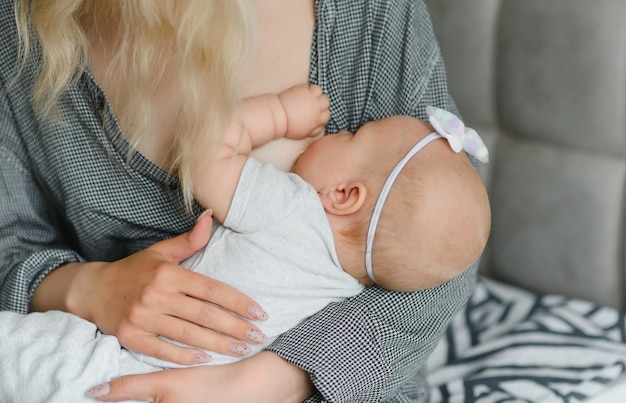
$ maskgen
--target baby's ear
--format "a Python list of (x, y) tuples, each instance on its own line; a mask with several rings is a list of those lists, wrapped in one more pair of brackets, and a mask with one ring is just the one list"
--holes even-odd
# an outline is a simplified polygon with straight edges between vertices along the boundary
[(328, 187), (319, 192), (322, 203), (327, 212), (337, 215), (349, 215), (359, 210), (365, 201), (367, 193), (367, 189), (364, 184), (357, 182), (353, 182), (347, 184)]

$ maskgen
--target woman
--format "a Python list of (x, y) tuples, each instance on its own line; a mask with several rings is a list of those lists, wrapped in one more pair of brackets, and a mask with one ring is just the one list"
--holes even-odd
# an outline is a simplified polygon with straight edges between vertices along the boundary
[[(254, 320), (263, 318), (263, 308), (231, 288), (186, 271), (176, 264), (203, 246), (208, 236), (206, 228), (176, 236), (191, 229), (200, 209), (194, 202), (189, 167), (208, 154), (200, 152), (219, 142), (226, 120), (239, 97), (280, 90), (305, 81), (319, 84), (331, 99), (331, 119), (326, 132), (355, 131), (362, 123), (398, 113), (424, 118), (426, 104), (455, 109), (447, 93), (444, 68), (423, 1), (350, 2), (334, 1), (255, 0), (252, 7), (243, 0), (133, 2), (84, 0), (0, 0), (1, 46), (0, 152), (3, 156), (0, 207), (0, 307), (20, 312), (60, 309), (95, 322), (104, 333), (115, 334), (123, 345), (142, 353), (185, 364), (200, 363), (207, 359), (200, 350), (182, 349), (159, 339), (158, 335), (225, 354), (234, 344), (256, 340)], [(269, 350), (235, 364), (217, 367), (195, 367), (120, 379), (95, 389), (94, 396), (111, 401), (126, 399), (161, 401), (301, 401), (311, 394), (310, 401), (427, 401), (421, 369), (452, 315), (464, 304), (474, 285), (475, 266), (444, 286), (416, 293), (392, 293), (373, 287), (344, 303), (333, 305), (280, 338)], [(258, 150), (257, 156), (287, 167), (304, 144), (289, 141)], [(13, 14), (14, 2), (21, 11), (17, 30)], [(22, 34), (19, 50), (16, 30)]]

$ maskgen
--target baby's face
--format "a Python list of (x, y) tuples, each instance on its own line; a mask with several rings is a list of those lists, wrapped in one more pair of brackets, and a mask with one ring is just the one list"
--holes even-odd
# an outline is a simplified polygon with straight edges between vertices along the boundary
[(388, 138), (373, 127), (377, 122), (364, 125), (356, 134), (346, 131), (331, 135), (327, 135), (313, 143), (300, 157), (295, 164), (292, 171), (311, 184), (318, 191), (329, 185), (335, 185), (349, 174), (354, 172), (375, 153), (384, 148)]
[(342, 180), (348, 180), (358, 175), (362, 167), (375, 161), (387, 160), (391, 167), (404, 156), (408, 149), (420, 139), (432, 131), (430, 126), (416, 119), (403, 116), (396, 116), (365, 124), (354, 134), (346, 131), (331, 135), (325, 136), (311, 145), (296, 162), (292, 171), (314, 186), (318, 192), (326, 186), (338, 185)]

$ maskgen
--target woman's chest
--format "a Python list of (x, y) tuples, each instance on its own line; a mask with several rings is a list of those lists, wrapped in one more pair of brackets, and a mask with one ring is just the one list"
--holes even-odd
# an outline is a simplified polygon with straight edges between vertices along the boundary
[[(310, 74), (311, 52), (315, 22), (314, 1), (274, 0), (272, 1), (257, 1), (257, 53), (243, 87), (242, 95), (246, 96), (264, 93), (277, 93), (294, 85), (308, 82)], [(262, 162), (269, 162), (286, 171), (290, 170), (295, 161), (314, 139), (295, 140), (280, 138), (252, 151), (252, 156)]]
[(311, 47), (315, 22), (314, 1), (274, 0), (256, 0), (255, 5), (256, 29), (256, 52), (252, 59), (252, 63), (246, 80), (243, 86), (242, 95), (247, 96), (270, 92), (275, 93), (294, 85), (308, 81), (310, 68)]
[[(315, 22), (314, 1), (270, 0), (256, 0), (254, 4), (255, 30), (255, 52), (250, 58), (251, 62), (241, 89), (242, 97), (265, 93), (276, 93), (291, 86), (305, 82), (309, 79), (311, 47)], [(152, 113), (144, 131), (150, 135), (141, 135), (141, 141), (136, 144), (136, 150), (152, 162), (162, 167), (167, 165), (166, 157), (176, 137), (176, 123), (180, 99), (177, 95), (179, 74), (175, 63), (168, 63), (164, 68), (164, 73), (149, 100)], [(94, 58), (91, 64), (94, 76), (108, 97), (115, 114), (121, 118), (123, 133), (130, 139), (129, 120), (123, 118), (124, 107), (115, 101), (127, 99), (130, 95), (124, 92), (132, 90), (132, 86), (124, 86), (114, 79), (114, 75), (107, 75), (106, 69), (110, 62), (110, 55), (105, 47), (94, 47)], [(275, 158), (293, 154), (293, 147), (300, 149), (299, 142), (290, 141), (287, 145), (283, 144), (268, 147), (272, 151), (264, 153)]]

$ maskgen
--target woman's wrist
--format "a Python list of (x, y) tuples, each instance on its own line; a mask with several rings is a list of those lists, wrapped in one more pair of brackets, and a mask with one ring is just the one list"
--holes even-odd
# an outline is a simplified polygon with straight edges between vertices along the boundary
[(93, 270), (85, 270), (85, 265), (96, 265), (99, 263), (70, 263), (59, 267), (52, 271), (44, 278), (35, 291), (30, 302), (30, 311), (39, 311), (58, 310), (74, 314), (85, 319), (91, 320), (91, 314), (86, 303), (86, 299), (83, 296), (88, 289), (89, 279), (90, 275), (93, 274)]
[(42, 312), (52, 310), (68, 311), (67, 306), (67, 296), (70, 283), (77, 272), (77, 268), (72, 264), (66, 264), (55, 269), (44, 277), (36, 289), (30, 301), (30, 310)]

